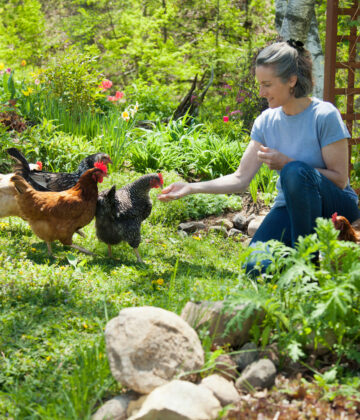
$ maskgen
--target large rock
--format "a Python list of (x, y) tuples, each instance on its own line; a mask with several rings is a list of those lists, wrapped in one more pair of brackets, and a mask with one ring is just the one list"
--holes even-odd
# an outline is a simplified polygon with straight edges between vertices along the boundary
[(92, 420), (125, 420), (127, 417), (127, 409), (130, 402), (138, 397), (134, 392), (130, 392), (118, 396), (108, 401), (98, 409), (94, 415), (92, 416)]
[(276, 368), (273, 362), (268, 359), (261, 359), (247, 366), (235, 383), (236, 388), (240, 388), (244, 390), (250, 391), (254, 388), (269, 388), (274, 385), (276, 376)]
[(235, 387), (233, 382), (227, 380), (221, 376), (216, 374), (214, 374), (205, 378), (201, 381), (200, 386), (204, 386), (213, 392), (214, 396), (219, 400), (222, 406), (227, 406), (225, 405), (236, 403), (239, 399), (239, 394)]
[(134, 307), (121, 310), (117, 317), (108, 322), (105, 331), (106, 345), (111, 371), (116, 380), (127, 387), (140, 393), (147, 393), (173, 379), (176, 374), (192, 371), (201, 368), (204, 362), (204, 352), (196, 332), (182, 319), (174, 313), (155, 307)]
[(175, 380), (157, 388), (139, 402), (130, 403), (128, 408), (129, 420), (215, 420), (221, 408), (220, 403), (210, 390), (203, 386), (199, 386), (187, 381)]
[(227, 324), (235, 315), (239, 311), (244, 309), (245, 305), (239, 305), (231, 312), (224, 312), (224, 301), (218, 301), (212, 302), (208, 301), (198, 302), (199, 303), (188, 302), (182, 310), (181, 317), (188, 322), (196, 331), (206, 327), (207, 328), (212, 339), (213, 344), (221, 346), (229, 344), (233, 347), (239, 347), (249, 340), (249, 331), (255, 318), (255, 315), (253, 315), (243, 321), (242, 325), (238, 328), (233, 329), (225, 335), (225, 332)]

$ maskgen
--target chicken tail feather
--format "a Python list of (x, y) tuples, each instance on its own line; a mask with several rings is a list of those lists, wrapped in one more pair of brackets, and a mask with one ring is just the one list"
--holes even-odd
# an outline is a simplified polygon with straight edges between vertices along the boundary
[(25, 172), (26, 174), (30, 172), (30, 167), (28, 162), (25, 157), (21, 152), (21, 151), (15, 148), (10, 148), (6, 149), (6, 151), (10, 156), (16, 160), (17, 164), (15, 168), (15, 170), (20, 170)]

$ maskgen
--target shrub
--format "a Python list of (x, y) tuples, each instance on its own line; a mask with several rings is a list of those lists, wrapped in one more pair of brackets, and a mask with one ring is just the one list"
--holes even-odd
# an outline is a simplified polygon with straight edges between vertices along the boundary
[(93, 110), (97, 99), (102, 96), (99, 86), (103, 78), (102, 74), (95, 68), (97, 57), (82, 53), (73, 47), (70, 47), (50, 61), (48, 66), (44, 73), (44, 77), (47, 97), (57, 100), (67, 111), (80, 111)]

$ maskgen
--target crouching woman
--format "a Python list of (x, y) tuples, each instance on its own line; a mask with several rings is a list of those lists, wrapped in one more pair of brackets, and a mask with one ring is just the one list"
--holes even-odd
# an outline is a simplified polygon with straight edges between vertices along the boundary
[[(158, 199), (165, 202), (183, 197), (189, 194), (204, 193), (240, 193), (245, 191), (263, 163), (280, 174), (277, 185), (278, 193), (273, 206), (252, 239), (250, 246), (273, 239), (281, 241), (289, 246), (294, 247), (298, 237), (308, 235), (314, 231), (316, 217), (330, 218), (334, 211), (344, 216), (351, 222), (360, 217), (357, 195), (349, 185), (348, 172), (348, 143), (349, 133), (341, 118), (339, 111), (331, 104), (310, 96), (313, 84), (311, 55), (301, 43), (291, 40), (286, 42), (277, 42), (263, 49), (257, 57), (255, 72), (260, 91), (260, 96), (266, 99), (269, 107), (256, 118), (251, 133), (251, 139), (238, 168), (235, 173), (205, 182), (189, 183), (177, 182), (164, 189)], [(249, 260), (246, 267), (247, 272), (254, 273), (255, 265)], [(265, 260), (261, 263), (263, 272), (270, 261)]]

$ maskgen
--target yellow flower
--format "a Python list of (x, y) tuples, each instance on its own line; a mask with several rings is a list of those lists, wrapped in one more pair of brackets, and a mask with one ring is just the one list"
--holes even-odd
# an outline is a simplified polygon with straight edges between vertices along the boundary
[(26, 66), (27, 63), (26, 60), (22, 60), (21, 62), (21, 66)]
[(24, 95), (25, 96), (29, 96), (33, 91), (33, 89), (29, 87), (26, 91), (22, 90), (22, 92)]
[(160, 244), (165, 248), (168, 246), (165, 244)]
[(161, 278), (160, 278), (156, 280), (156, 283), (161, 286), (162, 284), (163, 286), (164, 280)]
[(36, 249), (35, 248), (31, 248), (31, 251), (36, 252)]
[(5, 66), (4, 63), (0, 63), (0, 70), (3, 70)]
[(201, 240), (201, 238), (197, 236), (192, 236), (193, 239), (197, 240)]
[(83, 326), (86, 330), (88, 327), (86, 323), (83, 323)]
[(47, 356), (46, 359), (48, 361), (52, 360), (51, 359), (51, 356)]

